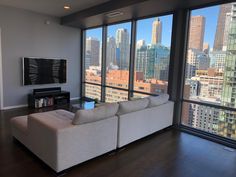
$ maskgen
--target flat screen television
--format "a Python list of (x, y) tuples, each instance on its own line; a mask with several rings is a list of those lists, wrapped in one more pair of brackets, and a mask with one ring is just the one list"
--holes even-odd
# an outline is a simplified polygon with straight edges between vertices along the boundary
[(23, 60), (23, 85), (36, 85), (43, 84), (62, 83), (66, 83), (66, 81), (67, 75), (66, 77), (67, 69), (67, 61), (64, 59), (52, 59), (36, 58), (32, 58), (24, 57)]

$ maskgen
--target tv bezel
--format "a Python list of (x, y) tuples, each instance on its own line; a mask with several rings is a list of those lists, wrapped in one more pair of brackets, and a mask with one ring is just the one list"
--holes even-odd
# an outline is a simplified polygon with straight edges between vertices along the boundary
[[(58, 84), (66, 84), (67, 82), (67, 77), (68, 73), (67, 72), (68, 72), (67, 65), (67, 59), (63, 58), (53, 58), (37, 57), (22, 57), (22, 82), (23, 86), (29, 86), (40, 85), (44, 85), (55, 84), (53, 85)], [(53, 83), (37, 84), (25, 84), (25, 76), (24, 78), (25, 74), (25, 70), (24, 63), (25, 58), (32, 59), (39, 59), (54, 60), (65, 60), (66, 63), (66, 81), (62, 83), (58, 82), (59, 83)]]

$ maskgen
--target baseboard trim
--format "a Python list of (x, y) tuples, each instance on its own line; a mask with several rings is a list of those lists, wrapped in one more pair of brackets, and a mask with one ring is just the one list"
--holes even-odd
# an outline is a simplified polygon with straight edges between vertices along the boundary
[(3, 107), (2, 110), (16, 109), (17, 108), (28, 107), (28, 105), (26, 103), (25, 105), (21, 105), (11, 106)]

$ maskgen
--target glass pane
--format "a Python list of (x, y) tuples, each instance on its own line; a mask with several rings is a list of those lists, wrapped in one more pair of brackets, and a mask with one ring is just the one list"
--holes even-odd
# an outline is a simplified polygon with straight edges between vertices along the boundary
[(85, 84), (85, 97), (91, 98), (93, 99), (97, 99), (99, 102), (101, 99), (101, 86), (94, 85), (90, 84)]
[(86, 35), (85, 54), (85, 81), (88, 82), (94, 83), (101, 84), (101, 58), (102, 54), (101, 50), (102, 46), (102, 28), (95, 28), (97, 29), (87, 30), (86, 31)]
[[(236, 108), (236, 29), (236, 3), (230, 3), (194, 10), (191, 13), (189, 33), (188, 49), (185, 70), (184, 98), (189, 100), (233, 108)], [(188, 111), (183, 112), (190, 115), (183, 115), (183, 123), (199, 129), (224, 136), (230, 138), (235, 139), (236, 133), (235, 129), (236, 123), (236, 116), (235, 112), (226, 111), (215, 109), (213, 108), (190, 104), (184, 105)], [(211, 115), (199, 117), (201, 112), (204, 111), (203, 108), (207, 110), (212, 110)], [(201, 117), (207, 124), (206, 128), (202, 123), (198, 121)]]
[(202, 105), (184, 102), (183, 104), (182, 111), (182, 124), (191, 127), (211, 133), (218, 135), (235, 140), (236, 140), (236, 119), (235, 121), (236, 112), (234, 111), (229, 111)]
[(167, 93), (169, 68), (170, 54), (171, 41), (172, 25), (172, 15), (167, 15), (169, 16), (164, 16), (146, 19), (137, 21), (137, 34), (136, 38), (137, 42), (136, 46), (135, 67), (134, 86), (134, 90), (144, 92), (155, 94), (162, 93)]
[(150, 95), (145, 94), (141, 93), (138, 93), (134, 92), (133, 95), (134, 96), (130, 99), (134, 98), (132, 99), (140, 98), (144, 98), (150, 96)]
[(188, 48), (186, 68), (184, 94), (184, 98), (200, 102), (204, 101), (213, 104), (236, 108), (236, 61), (236, 51), (233, 47), (236, 42), (236, 31), (233, 30), (236, 28), (236, 20), (234, 14), (236, 7), (235, 2), (221, 5), (192, 11), (190, 24)]
[(128, 99), (128, 91), (126, 91), (110, 88), (106, 87), (106, 96), (105, 94), (106, 101), (104, 102), (114, 102), (123, 101), (127, 101)]
[(121, 24), (109, 26), (108, 27), (107, 45), (106, 58), (106, 85), (127, 89), (128, 89), (129, 73), (130, 48), (130, 41), (131, 27), (131, 23), (125, 23)]

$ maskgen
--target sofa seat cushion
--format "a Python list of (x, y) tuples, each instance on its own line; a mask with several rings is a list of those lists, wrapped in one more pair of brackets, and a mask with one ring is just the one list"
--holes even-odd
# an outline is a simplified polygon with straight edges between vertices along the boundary
[(76, 125), (88, 123), (97, 121), (111, 117), (115, 116), (116, 112), (117, 113), (119, 106), (117, 103), (108, 103), (110, 104), (105, 104), (101, 106), (95, 108), (91, 110), (78, 110), (75, 114), (74, 118), (72, 122), (72, 124)]
[(130, 101), (119, 102), (119, 109), (117, 113), (117, 115), (122, 115), (128, 113), (137, 111), (142, 110), (146, 108), (147, 108), (148, 104), (149, 104), (149, 100), (146, 98), (141, 98), (141, 99)]
[(153, 107), (161, 105), (167, 103), (169, 99), (169, 95), (167, 94), (161, 94), (157, 96), (152, 96), (146, 97), (149, 99), (149, 103), (148, 107)]
[(15, 117), (11, 119), (11, 122), (12, 126), (21, 132), (25, 134), (27, 134), (28, 130), (28, 116), (17, 116), (19, 117)]

